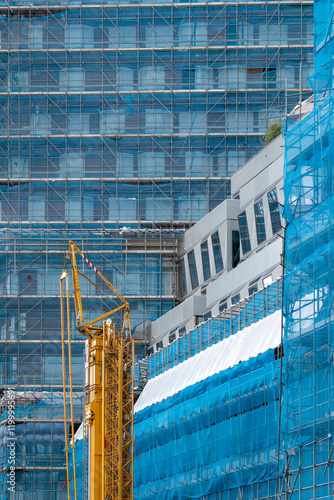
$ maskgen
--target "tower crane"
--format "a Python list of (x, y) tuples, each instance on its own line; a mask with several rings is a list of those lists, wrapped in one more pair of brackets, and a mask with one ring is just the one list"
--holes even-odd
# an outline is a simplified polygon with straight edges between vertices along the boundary
[[(84, 434), (88, 441), (88, 500), (132, 500), (133, 496), (133, 365), (134, 349), (131, 334), (129, 304), (107, 279), (96, 268), (73, 242), (69, 240), (69, 249), (66, 256), (66, 262), (71, 261), (71, 266), (77, 330), (86, 337), (87, 360), (86, 365)], [(92, 320), (84, 317), (79, 279), (80, 275), (100, 291), (99, 286), (82, 273), (77, 266), (76, 255), (80, 255), (106, 285), (119, 305)], [(70, 499), (68, 453), (67, 436), (65, 346), (64, 300), (67, 308), (68, 350), (72, 422), (72, 442), (74, 471), (74, 484), (76, 480), (73, 411), (73, 400), (71, 360), (69, 288), (69, 275), (65, 267), (60, 278), (61, 313), (63, 356), (64, 404), (68, 499)], [(122, 312), (122, 326), (117, 330), (112, 318), (115, 314)], [(64, 281), (66, 285), (66, 295), (64, 296)]]

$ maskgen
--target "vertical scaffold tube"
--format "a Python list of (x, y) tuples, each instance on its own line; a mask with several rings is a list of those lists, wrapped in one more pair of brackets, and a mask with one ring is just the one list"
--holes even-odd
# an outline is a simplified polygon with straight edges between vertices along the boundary
[(64, 317), (63, 294), (63, 280), (66, 275), (64, 272), (60, 278), (60, 291), (61, 313), (61, 324), (62, 346), (62, 359), (63, 381), (63, 393), (64, 407), (64, 411), (65, 443), (66, 467), (67, 480), (66, 478), (67, 488), (67, 492), (68, 500), (70, 500), (69, 470), (68, 449), (68, 444), (67, 421), (67, 414), (66, 391), (66, 372), (65, 349), (65, 336)]
[(73, 383), (72, 368), (71, 345), (71, 337), (70, 314), (69, 292), (68, 279), (68, 275), (66, 272), (66, 293), (67, 315), (68, 341), (68, 352), (69, 360), (68, 358), (69, 368), (70, 392), (71, 419), (72, 437), (73, 464), (73, 474), (74, 490), (74, 494), (75, 500), (77, 500), (77, 493), (76, 474), (75, 451), (75, 443), (74, 420), (73, 395)]

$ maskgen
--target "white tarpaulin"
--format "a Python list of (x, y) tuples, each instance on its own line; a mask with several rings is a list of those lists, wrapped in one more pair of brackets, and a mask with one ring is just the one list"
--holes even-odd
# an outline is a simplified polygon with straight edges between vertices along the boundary
[(137, 412), (147, 407), (170, 397), (187, 387), (203, 380), (219, 372), (235, 365), (242, 361), (245, 361), (279, 345), (281, 340), (281, 311), (276, 311), (275, 313), (267, 317), (210, 347), (158, 376), (148, 381), (148, 382), (136, 403), (134, 411)]

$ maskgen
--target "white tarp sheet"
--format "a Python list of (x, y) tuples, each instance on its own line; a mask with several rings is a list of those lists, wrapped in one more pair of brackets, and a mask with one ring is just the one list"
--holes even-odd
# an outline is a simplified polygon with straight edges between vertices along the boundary
[(281, 340), (281, 311), (276, 311), (275, 313), (267, 317), (210, 347), (149, 381), (137, 401), (135, 405), (134, 411), (137, 412), (147, 407), (170, 397), (187, 387), (203, 380), (219, 372), (235, 365), (241, 361), (245, 361), (279, 345)]

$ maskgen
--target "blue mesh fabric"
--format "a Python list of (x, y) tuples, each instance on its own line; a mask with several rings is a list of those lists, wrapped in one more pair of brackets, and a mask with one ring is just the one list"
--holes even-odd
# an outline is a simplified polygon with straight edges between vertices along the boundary
[(274, 350), (269, 350), (263, 354), (233, 367), (186, 388), (172, 397), (142, 410), (135, 415), (134, 478), (135, 498), (175, 498), (179, 499), (196, 498), (215, 492), (270, 479), (276, 476), (277, 431), (279, 398), (279, 361), (274, 360)]

